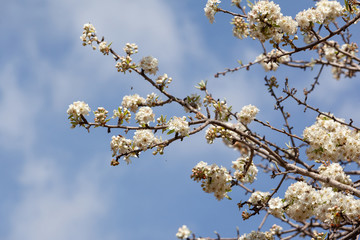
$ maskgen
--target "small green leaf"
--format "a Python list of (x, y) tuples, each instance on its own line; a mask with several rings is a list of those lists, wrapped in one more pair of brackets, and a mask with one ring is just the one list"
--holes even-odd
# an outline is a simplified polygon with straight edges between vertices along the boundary
[(169, 135), (175, 132), (175, 130), (170, 130), (167, 134)]

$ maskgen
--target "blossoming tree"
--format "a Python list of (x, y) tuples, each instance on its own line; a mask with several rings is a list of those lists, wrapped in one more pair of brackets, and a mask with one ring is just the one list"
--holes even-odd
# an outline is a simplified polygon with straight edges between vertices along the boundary
[[(334, 78), (338, 80), (343, 77), (353, 78), (360, 69), (360, 59), (357, 55), (358, 46), (351, 38), (349, 28), (360, 20), (359, 2), (352, 0), (346, 0), (343, 5), (336, 1), (324, 0), (316, 1), (314, 7), (298, 12), (295, 18), (282, 15), (279, 5), (267, 0), (248, 2), (249, 11), (240, 0), (232, 0), (233, 11), (222, 9), (220, 0), (208, 0), (204, 9), (206, 16), (212, 24), (216, 14), (223, 13), (232, 16), (233, 35), (240, 39), (249, 37), (260, 42), (264, 50), (253, 62), (239, 63), (238, 67), (217, 73), (215, 77), (224, 76), (230, 72), (250, 70), (254, 64), (259, 64), (267, 71), (276, 71), (281, 64), (292, 68), (311, 69), (319, 65), (314, 82), (300, 94), (289, 83), (287, 79), (279, 81), (275, 76), (265, 78), (265, 84), (275, 103), (275, 109), (281, 113), (284, 128), (280, 129), (265, 121), (256, 117), (259, 111), (256, 106), (248, 105), (239, 110), (231, 108), (226, 101), (217, 100), (208, 88), (206, 81), (201, 81), (196, 87), (200, 94), (185, 96), (176, 96), (167, 90), (173, 79), (167, 75), (159, 73), (158, 60), (151, 56), (143, 57), (139, 63), (133, 61), (132, 56), (138, 52), (138, 45), (126, 43), (122, 55), (102, 38), (98, 38), (95, 28), (89, 23), (84, 25), (81, 39), (84, 46), (88, 45), (106, 55), (111, 55), (116, 61), (115, 67), (118, 72), (135, 74), (152, 86), (156, 92), (148, 94), (145, 99), (137, 94), (123, 97), (121, 105), (110, 114), (104, 107), (98, 107), (94, 112), (94, 122), (87, 119), (91, 109), (85, 102), (77, 101), (69, 106), (68, 113), (72, 128), (79, 126), (89, 130), (93, 127), (100, 127), (117, 135), (112, 136), (110, 144), (112, 155), (111, 166), (119, 165), (122, 160), (129, 164), (143, 152), (149, 150), (155, 154), (164, 154), (166, 148), (170, 145), (204, 131), (206, 143), (211, 144), (217, 139), (221, 139), (229, 147), (238, 150), (241, 156), (237, 160), (232, 162), (232, 170), (202, 161), (192, 168), (191, 179), (201, 183), (202, 190), (213, 195), (219, 201), (225, 198), (231, 199), (229, 191), (244, 191), (251, 194), (249, 198), (240, 200), (237, 205), (242, 211), (244, 221), (261, 212), (266, 212), (262, 225), (271, 215), (282, 222), (283, 226), (275, 225), (267, 231), (260, 231), (261, 226), (249, 233), (226, 239), (291, 239), (300, 236), (315, 239), (353, 239), (360, 234), (360, 180), (352, 181), (360, 175), (360, 171), (350, 167), (360, 165), (360, 128), (355, 125), (352, 120), (348, 122), (307, 103), (307, 99), (319, 83), (319, 78), (324, 68), (330, 67)], [(306, 110), (316, 112), (318, 116), (313, 125), (303, 129), (302, 137), (294, 134), (294, 127), (289, 122), (290, 115), (284, 103), (288, 101), (294, 101)], [(256, 181), (260, 168), (273, 178), (275, 187), (268, 192), (252, 190), (246, 186)], [(255, 132), (248, 125), (253, 122), (267, 128), (274, 133), (287, 137), (290, 144), (275, 143)], [(179, 104), (185, 111), (169, 118), (164, 115), (156, 116), (152, 109), (171, 104)], [(212, 239), (198, 237), (185, 226), (180, 227), (176, 236), (181, 239)], [(314, 53), (317, 58), (307, 59), (298, 59), (299, 53), (304, 51)], [(288, 189), (283, 193), (278, 193), (279, 189), (284, 186)], [(273, 197), (276, 193), (283, 197)], [(216, 239), (223, 239), (219, 234)]]

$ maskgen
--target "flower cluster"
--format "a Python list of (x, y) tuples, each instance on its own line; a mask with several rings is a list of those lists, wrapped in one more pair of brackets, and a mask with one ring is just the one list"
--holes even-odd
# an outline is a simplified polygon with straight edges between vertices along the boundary
[(76, 101), (69, 105), (69, 107), (67, 111), (67, 114), (70, 116), (68, 117), (70, 120), (72, 125), (71, 128), (75, 128), (76, 126), (77, 125), (82, 122), (81, 114), (83, 116), (88, 115), (91, 110), (89, 106), (85, 102), (81, 101)]
[(280, 7), (272, 1), (263, 0), (258, 2), (252, 6), (251, 10), (248, 14), (248, 18), (250, 30), (250, 36), (258, 39), (263, 42), (269, 39), (271, 39), (279, 43), (282, 39), (285, 34), (290, 35), (294, 35), (297, 30), (297, 22), (290, 17), (285, 17), (282, 15)]
[(268, 230), (270, 231), (272, 235), (276, 235), (280, 233), (283, 229), (281, 226), (275, 224)]
[(244, 176), (245, 165), (246, 167), (249, 161), (250, 161), (249, 157), (242, 157), (240, 158), (239, 158), (235, 161), (232, 162), (233, 165), (231, 166), (236, 170), (234, 173), (234, 177), (238, 180), (243, 183), (253, 183), (256, 178), (258, 171), (258, 170), (254, 163), (252, 161)]
[(307, 32), (311, 30), (315, 23), (322, 24), (328, 24), (331, 22), (335, 21), (335, 19), (343, 15), (343, 7), (336, 1), (320, 0), (322, 1), (317, 2), (316, 4), (316, 8), (313, 8), (302, 11), (297, 14), (295, 18), (298, 24), (302, 31)]
[(174, 132), (178, 133), (182, 136), (186, 136), (189, 134), (190, 130), (189, 124), (186, 120), (186, 118), (184, 115), (182, 118), (174, 116), (168, 123), (168, 130), (169, 128), (170, 132)]
[(113, 157), (120, 154), (125, 154), (132, 150), (132, 142), (130, 139), (126, 139), (126, 138), (120, 135), (118, 136), (113, 136), (111, 141), (110, 143), (111, 149), (113, 152)]
[(96, 121), (94, 122), (100, 125), (105, 125), (109, 120), (105, 119), (107, 118), (108, 111), (104, 108), (102, 107), (98, 107), (98, 108), (94, 113), (95, 117), (94, 121)]
[(333, 77), (336, 79), (340, 78), (341, 74), (346, 74), (344, 75), (348, 77), (352, 77), (354, 76), (354, 72), (350, 70), (343, 72), (340, 66), (345, 66), (352, 62), (352, 57), (355, 57), (357, 52), (358, 52), (358, 47), (355, 43), (351, 43), (351, 44), (346, 43), (341, 46), (336, 42), (331, 40), (331, 41), (324, 42), (326, 43), (321, 47), (320, 51), (320, 55), (325, 57), (327, 61), (328, 61), (337, 65), (338, 66), (332, 66)]
[(159, 141), (154, 135), (154, 133), (150, 130), (136, 130), (134, 134), (133, 141), (134, 146), (138, 149), (145, 151), (146, 150), (149, 148), (153, 147), (152, 145), (159, 143)]
[(347, 126), (338, 122), (344, 122), (344, 119), (337, 119), (338, 121), (334, 121), (334, 120), (324, 115), (320, 115), (312, 126), (306, 128), (303, 132), (304, 139), (309, 142), (310, 146), (306, 151), (308, 158), (312, 160), (330, 160), (333, 162), (337, 162), (340, 160), (347, 160), (356, 161), (360, 164), (360, 134), (350, 130)]
[(343, 15), (344, 9), (338, 1), (320, 0), (322, 1), (317, 2), (316, 5), (316, 10), (322, 13), (324, 19), (323, 22), (324, 24), (328, 24), (335, 21), (336, 19), (337, 18)]
[(140, 104), (141, 105), (145, 105), (146, 101), (145, 99), (141, 97), (137, 94), (133, 94), (135, 95), (127, 95), (123, 97), (122, 106), (128, 109), (133, 112), (136, 112)]
[(269, 212), (276, 217), (281, 217), (285, 213), (291, 218), (298, 221), (303, 221), (313, 216), (314, 216), (321, 221), (328, 224), (337, 224), (344, 220), (345, 216), (351, 220), (356, 221), (360, 216), (360, 200), (355, 198), (351, 195), (341, 193), (334, 191), (334, 189), (330, 187), (325, 187), (319, 190), (317, 190), (304, 182), (296, 182), (289, 186), (285, 194), (284, 200), (278, 198), (270, 199), (269, 203)]
[(132, 62), (132, 58), (128, 55), (125, 57), (120, 57), (118, 62), (116, 63), (115, 67), (116, 67), (118, 72), (121, 72), (126, 73), (126, 71), (132, 72), (130, 71), (136, 67), (136, 64)]
[(141, 107), (136, 114), (135, 118), (140, 125), (148, 124), (150, 122), (154, 122), (155, 120), (155, 115), (152, 110), (151, 108), (146, 106), (147, 107)]
[[(235, 141), (240, 138), (239, 137), (237, 133), (224, 128), (225, 127), (217, 126), (210, 126), (206, 131), (205, 137), (207, 141), (208, 144), (212, 144), (215, 138), (217, 138), (221, 137), (223, 141), (226, 145), (230, 147), (234, 147)], [(242, 124), (238, 123), (234, 124), (234, 123), (227, 122), (226, 124), (230, 127), (234, 128), (239, 131), (243, 132), (247, 129)]]
[(231, 23), (232, 24), (234, 25), (233, 30), (233, 35), (238, 38), (241, 39), (245, 38), (250, 34), (248, 25), (244, 20), (243, 18), (237, 16), (235, 17), (234, 17)]
[(343, 194), (339, 192), (335, 192), (332, 187), (326, 187), (317, 192), (317, 197), (316, 206), (313, 213), (316, 217), (316, 218), (325, 223), (336, 225), (343, 221), (345, 216), (349, 219), (353, 221), (357, 221), (360, 217), (360, 200), (355, 198), (351, 195)]
[(268, 203), (269, 207), (269, 213), (276, 217), (281, 218), (283, 216), (284, 212), (284, 202), (281, 198), (277, 197), (275, 198), (271, 198)]
[(172, 82), (172, 78), (170, 77), (168, 77), (168, 76), (166, 73), (160, 76), (156, 79), (156, 83), (161, 86), (165, 86), (171, 83)]
[(230, 112), (231, 114), (231, 110), (232, 106), (228, 107), (225, 101), (214, 101), (213, 104), (214, 110), (216, 117), (217, 120), (224, 121), (228, 121), (231, 117)]
[(84, 24), (83, 29), (84, 30), (82, 36), (81, 34), (80, 38), (83, 42), (83, 46), (90, 45), (92, 46), (95, 51), (96, 47), (91, 45), (93, 41), (97, 42), (98, 40), (96, 35), (96, 31), (94, 26), (92, 24), (88, 23), (89, 24)]
[[(329, 165), (326, 165), (322, 164), (318, 169), (319, 173), (323, 176), (328, 177), (344, 184), (351, 185), (352, 183), (352, 182), (349, 176), (345, 174), (343, 169), (339, 163), (333, 163)], [(322, 185), (326, 187), (329, 186), (327, 183), (322, 183)]]
[(332, 41), (328, 41), (326, 45), (325, 43), (321, 49), (327, 61), (332, 62), (337, 60), (337, 56), (338, 52), (334, 47), (339, 48), (339, 44), (337, 42), (330, 40)]
[(267, 201), (270, 196), (270, 194), (269, 192), (265, 192), (257, 191), (253, 193), (252, 194), (248, 200), (248, 202), (252, 204), (253, 205), (262, 205)]
[(309, 185), (305, 182), (296, 182), (288, 187), (287, 191), (285, 193), (285, 201), (286, 199), (285, 205), (287, 206), (286, 210), (286, 214), (293, 219), (297, 221), (304, 221), (314, 214), (313, 213), (314, 202), (317, 198), (315, 190)]
[(107, 42), (104, 41), (99, 44), (99, 48), (100, 52), (101, 52), (105, 55), (108, 55), (110, 50), (110, 45), (111, 44), (107, 45)]
[(134, 43), (126, 43), (126, 45), (123, 49), (128, 56), (129, 56), (138, 52), (138, 46)]
[(153, 56), (146, 56), (148, 57), (143, 57), (140, 62), (140, 64), (139, 66), (143, 69), (145, 73), (147, 73), (155, 75), (158, 70), (158, 61), (157, 59), (152, 57)]
[(255, 61), (260, 62), (260, 63), (265, 70), (266, 71), (276, 71), (279, 66), (279, 63), (287, 62), (291, 60), (290, 59), (289, 55), (282, 55), (286, 52), (282, 52), (276, 49), (274, 49), (268, 53), (267, 54), (267, 55), (262, 54), (257, 57), (256, 57)]
[(230, 185), (232, 178), (231, 176), (225, 167), (219, 167), (215, 164), (210, 166), (205, 162), (201, 161), (192, 169), (192, 173), (191, 178), (195, 181), (199, 182), (200, 181), (202, 182), (201, 186), (204, 191), (208, 193), (214, 193), (214, 195), (218, 200), (222, 200), (224, 197), (229, 198), (227, 194), (231, 189), (231, 185)]
[(129, 122), (129, 121), (131, 118), (131, 114), (129, 110), (127, 108), (119, 106), (118, 109), (114, 110), (113, 111), (113, 117), (111, 118), (118, 118), (118, 123), (119, 125), (123, 124), (123, 121)]
[(257, 107), (250, 104), (251, 105), (244, 106), (240, 112), (240, 113), (237, 114), (237, 117), (240, 122), (245, 125), (247, 125), (252, 122), (255, 118), (259, 110)]
[(237, 239), (242, 240), (273, 240), (274, 238), (271, 232), (266, 232), (254, 231), (250, 232), (252, 233), (242, 235)]
[(184, 225), (183, 226), (179, 228), (177, 234), (176, 232), (176, 237), (180, 239), (185, 239), (189, 237), (191, 233), (191, 231), (186, 227), (188, 226)]
[(208, 0), (208, 1), (204, 9), (205, 14), (208, 19), (209, 19), (210, 23), (212, 23), (214, 22), (214, 18), (216, 11), (217, 13), (217, 8), (220, 2), (222, 1), (218, 0)]
[(159, 101), (159, 96), (157, 94), (153, 93), (149, 94), (148, 93), (146, 100), (146, 105), (152, 107), (152, 106), (156, 106), (156, 105)]

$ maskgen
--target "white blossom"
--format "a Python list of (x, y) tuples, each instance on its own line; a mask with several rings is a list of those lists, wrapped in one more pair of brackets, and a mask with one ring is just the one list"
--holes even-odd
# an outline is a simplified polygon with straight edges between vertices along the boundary
[(221, 1), (219, 0), (208, 0), (208, 1), (204, 9), (205, 14), (208, 19), (209, 19), (210, 23), (213, 23), (214, 21), (214, 16), (217, 10), (217, 7), (220, 2), (221, 4)]
[(245, 175), (243, 175), (244, 170), (246, 165), (247, 165), (250, 160), (249, 157), (241, 157), (234, 161), (232, 163), (232, 169), (233, 167), (236, 171), (234, 173), (234, 177), (238, 180), (243, 183), (253, 183), (256, 178), (258, 171), (258, 170), (254, 163), (252, 161)]
[(129, 95), (127, 95), (123, 97), (122, 106), (128, 109), (133, 112), (136, 112), (138, 108), (139, 105), (145, 105), (146, 101), (145, 99), (141, 97), (137, 94), (136, 94), (128, 96)]
[(141, 107), (138, 111), (135, 116), (135, 118), (140, 125), (147, 124), (150, 122), (154, 122), (155, 120), (155, 114), (154, 114), (152, 109), (151, 108), (146, 106), (147, 107)]
[(67, 112), (68, 115), (78, 116), (83, 115), (83, 116), (88, 115), (91, 110), (89, 106), (85, 102), (81, 101), (75, 101), (77, 102), (73, 102), (73, 104), (70, 104), (68, 109)]
[(201, 161), (192, 169), (192, 173), (191, 178), (198, 182), (200, 181), (202, 182), (201, 186), (204, 191), (208, 193), (213, 193), (218, 200), (222, 200), (225, 197), (229, 198), (227, 194), (231, 189), (230, 185), (232, 178), (228, 171), (225, 167), (219, 167), (215, 164), (209, 165), (205, 162)]
[(113, 152), (113, 157), (117, 155), (126, 153), (132, 150), (132, 142), (131, 140), (119, 135), (120, 136), (113, 136), (110, 144), (111, 148), (111, 149)]
[(154, 133), (150, 130), (136, 130), (134, 134), (133, 141), (134, 146), (138, 149), (140, 149), (144, 151), (146, 150), (153, 145), (157, 143), (158, 143), (158, 139), (154, 136)]
[(247, 125), (252, 122), (255, 118), (259, 110), (257, 107), (250, 104), (251, 105), (244, 106), (241, 111), (237, 115), (238, 120), (245, 125)]
[[(310, 147), (306, 151), (307, 156), (311, 160), (329, 160), (333, 162), (337, 162), (340, 160), (351, 160), (360, 163), (360, 133), (356, 133), (355, 131), (351, 131), (348, 127), (324, 115), (320, 115), (316, 120), (315, 124), (311, 126), (306, 128), (303, 132), (304, 139), (310, 143)], [(343, 119), (337, 119), (338, 121), (343, 122)]]
[(177, 234), (176, 232), (176, 237), (180, 239), (185, 239), (189, 237), (191, 233), (191, 231), (186, 227), (188, 226), (184, 225), (183, 226), (179, 228)]
[(158, 70), (158, 61), (157, 59), (152, 57), (153, 56), (146, 56), (148, 57), (143, 57), (140, 62), (140, 67), (145, 71), (143, 72), (151, 74), (155, 75)]
[(189, 134), (190, 130), (189, 124), (186, 120), (186, 118), (184, 115), (182, 118), (174, 116), (168, 123), (168, 128), (170, 131), (172, 130), (178, 133), (182, 136), (186, 136)]
[(248, 200), (248, 202), (254, 205), (261, 205), (265, 203), (268, 199), (270, 197), (270, 193), (268, 192), (255, 191), (250, 197)]

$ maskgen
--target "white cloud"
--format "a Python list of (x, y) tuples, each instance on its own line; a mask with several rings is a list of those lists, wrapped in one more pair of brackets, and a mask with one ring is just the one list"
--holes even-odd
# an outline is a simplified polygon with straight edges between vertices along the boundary
[(105, 187), (100, 187), (102, 175), (98, 168), (91, 162), (76, 175), (69, 177), (69, 173), (65, 174), (59, 164), (52, 159), (37, 159), (28, 159), (25, 164), (19, 179), (22, 189), (20, 201), (15, 205), (15, 209), (10, 218), (10, 228), (8, 240), (26, 239), (28, 240), (57, 239), (61, 240), (66, 239), (86, 240), (95, 239), (112, 239), (108, 236), (98, 236), (102, 231), (103, 224), (101, 223), (110, 206), (109, 201), (110, 197)]
[(13, 149), (17, 149), (21, 148), (22, 150), (31, 148), (35, 137), (34, 120), (41, 104), (41, 99), (36, 94), (28, 92), (20, 86), (21, 84), (17, 76), (14, 65), (5, 65), (0, 71), (0, 115), (1, 122), (0, 129), (0, 140), (2, 147)]

